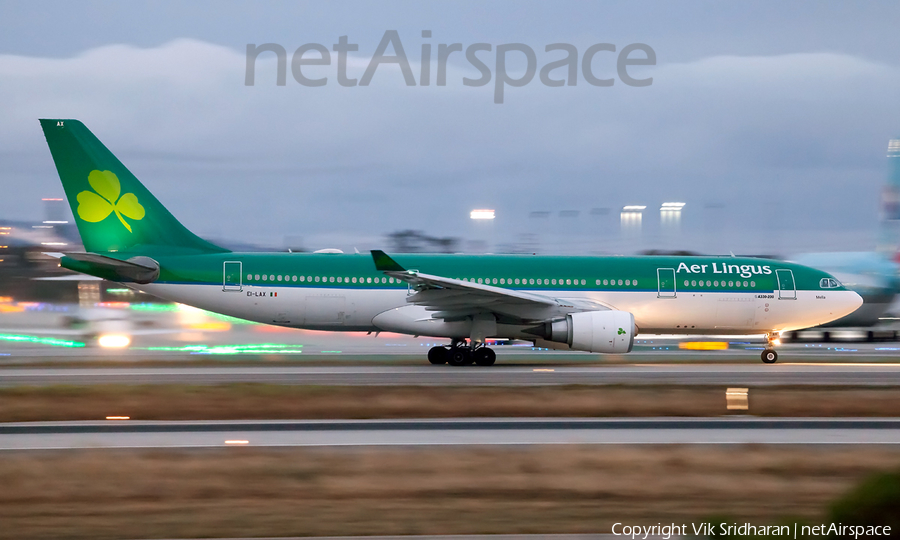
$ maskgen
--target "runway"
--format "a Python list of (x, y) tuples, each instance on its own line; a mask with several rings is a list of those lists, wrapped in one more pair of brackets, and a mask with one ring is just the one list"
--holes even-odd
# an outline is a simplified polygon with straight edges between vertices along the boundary
[(0, 450), (99, 448), (173, 448), (247, 446), (257, 447), (504, 445), (568, 444), (900, 444), (900, 419), (809, 419), (707, 418), (685, 419), (656, 418), (640, 419), (577, 419), (530, 418), (524, 419), (325, 420), (311, 421), (199, 421), (165, 422), (114, 421), (94, 422), (45, 422), (0, 424)]
[(859, 386), (900, 386), (900, 363), (782, 363), (768, 365), (758, 364), (639, 364), (596, 366), (510, 366), (476, 367), (371, 365), (366, 366), (271, 366), (233, 367), (229, 366), (106, 368), (0, 368), (0, 387), (62, 385), (123, 384), (186, 384), (201, 385), (239, 383), (261, 383), (307, 385), (339, 385), (510, 386), (557, 385), (614, 385), (629, 384), (652, 385), (712, 385), (753, 386), (798, 385)]

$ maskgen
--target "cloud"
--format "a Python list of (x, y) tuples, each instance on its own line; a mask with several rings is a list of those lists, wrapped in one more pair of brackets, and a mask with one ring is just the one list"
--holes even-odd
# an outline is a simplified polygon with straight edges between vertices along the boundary
[[(538, 227), (528, 217), (530, 211), (608, 208), (639, 202), (652, 206), (672, 198), (686, 201), (683, 244), (709, 250), (711, 230), (726, 233), (735, 249), (768, 247), (772, 235), (786, 235), (784, 250), (836, 229), (853, 244), (874, 236), (874, 210), (884, 173), (884, 146), (900, 125), (900, 112), (891, 104), (900, 89), (898, 68), (843, 54), (818, 53), (771, 56), (715, 56), (688, 63), (663, 63), (642, 72), (655, 80), (648, 88), (589, 86), (581, 77), (577, 87), (548, 88), (538, 83), (506, 90), (506, 104), (494, 105), (492, 85), (472, 89), (459, 82), (478, 73), (467, 63), (450, 63), (447, 87), (429, 86), (407, 87), (395, 66), (381, 66), (370, 87), (341, 87), (335, 82), (335, 65), (310, 68), (311, 76), (329, 76), (326, 87), (304, 88), (289, 76), (285, 87), (276, 86), (274, 60), (259, 57), (255, 87), (244, 86), (245, 57), (241, 51), (196, 40), (180, 39), (150, 49), (110, 44), (64, 59), (0, 55), (1, 181), (6, 190), (16, 185), (16, 195), (0, 198), (0, 213), (10, 217), (34, 217), (39, 197), (61, 192), (36, 119), (46, 117), (80, 118), (191, 228), (202, 234), (277, 244), (283, 236), (303, 236), (313, 245), (320, 240), (377, 242), (381, 234), (403, 228), (420, 228), (439, 235), (478, 236), (466, 217), (473, 206), (487, 206), (499, 210), (493, 241), (507, 241), (520, 232), (539, 232), (545, 242), (576, 238), (593, 249), (629, 250), (620, 240), (615, 216), (598, 225), (586, 219), (572, 231), (563, 222)], [(353, 55), (349, 75), (360, 79), (369, 59)], [(653, 216), (647, 216), (648, 244), (655, 241)], [(727, 206), (724, 217), (703, 209), (713, 204)], [(188, 211), (200, 202), (208, 213)]]

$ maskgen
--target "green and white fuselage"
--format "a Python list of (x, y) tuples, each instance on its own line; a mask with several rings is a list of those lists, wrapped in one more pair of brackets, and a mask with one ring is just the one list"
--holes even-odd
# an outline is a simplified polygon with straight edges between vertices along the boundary
[[(779, 332), (819, 325), (858, 308), (858, 295), (841, 287), (831, 287), (827, 274), (807, 267), (773, 260), (723, 257), (561, 257), (518, 255), (433, 255), (405, 254), (392, 257), (405, 268), (466, 282), (553, 298), (558, 306), (486, 306), (485, 311), (496, 315), (499, 333), (493, 337), (534, 339), (526, 330), (565, 313), (565, 305), (585, 310), (618, 310), (632, 313), (639, 332), (675, 334), (739, 334)], [(468, 338), (467, 313), (461, 313), (462, 321), (432, 318), (434, 311), (407, 301), (415, 291), (409, 284), (377, 270), (369, 254), (230, 253), (156, 258), (162, 268), (157, 282), (138, 286), (141, 290), (159, 297), (261, 323), (320, 330), (391, 331), (439, 337)], [(400, 309), (404, 315), (384, 315)]]
[(199, 238), (182, 226), (82, 123), (74, 120), (40, 120), (87, 252), (65, 254), (60, 263), (66, 268), (119, 282), (165, 299), (257, 322), (297, 328), (339, 331), (387, 331), (452, 339), (454, 352), (467, 342), (472, 352), (489, 338), (523, 339), (592, 352), (629, 352), (636, 334), (725, 334), (774, 333), (819, 325), (844, 316), (858, 308), (862, 299), (824, 272), (789, 262), (750, 258), (722, 257), (571, 257), (492, 255), (355, 254), (313, 253), (234, 253)]

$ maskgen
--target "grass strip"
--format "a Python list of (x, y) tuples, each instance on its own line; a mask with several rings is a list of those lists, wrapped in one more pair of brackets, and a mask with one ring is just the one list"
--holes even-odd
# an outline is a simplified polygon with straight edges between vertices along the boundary
[(733, 414), (779, 417), (894, 417), (900, 413), (900, 390), (888, 387), (763, 387), (749, 389), (749, 411), (726, 409), (725, 387), (695, 386), (539, 386), (535, 387), (311, 386), (242, 383), (222, 385), (121, 385), (18, 387), (0, 389), (0, 421), (41, 421), (94, 420), (121, 415), (141, 420), (323, 419), (490, 417), (588, 417), (713, 416)]
[(874, 471), (896, 469), (900, 461), (900, 448), (866, 446), (645, 446), (570, 446), (326, 449), (267, 449), (237, 448), (185, 451), (136, 451), (100, 450), (0, 453), (0, 538), (29, 539), (251, 537), (361, 535), (609, 532), (613, 523), (697, 523), (712, 516), (728, 516), (740, 523), (775, 524), (797, 519), (815, 522), (824, 518), (829, 504)]

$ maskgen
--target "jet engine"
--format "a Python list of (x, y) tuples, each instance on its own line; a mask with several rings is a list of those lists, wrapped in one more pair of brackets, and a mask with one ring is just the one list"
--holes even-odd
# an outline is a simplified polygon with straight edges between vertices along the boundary
[(600, 353), (626, 353), (631, 351), (636, 331), (633, 315), (627, 311), (593, 311), (568, 314), (564, 320), (555, 321), (551, 323), (550, 341), (568, 344), (571, 349)]

